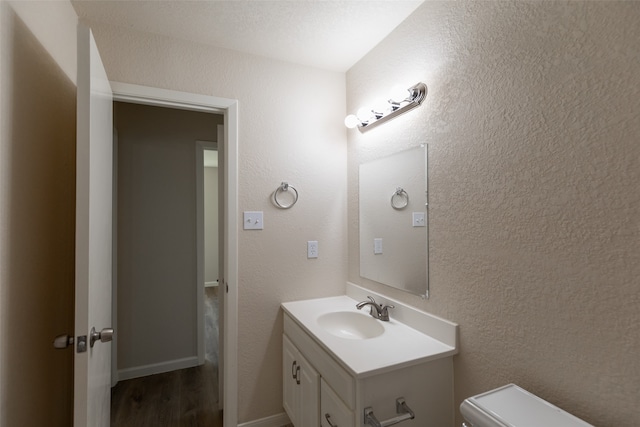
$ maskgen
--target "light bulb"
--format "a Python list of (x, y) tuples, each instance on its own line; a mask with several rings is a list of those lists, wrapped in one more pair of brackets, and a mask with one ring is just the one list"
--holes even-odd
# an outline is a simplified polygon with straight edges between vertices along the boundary
[(373, 117), (373, 113), (371, 109), (372, 108), (362, 107), (357, 111), (356, 115), (359, 120), (364, 123), (366, 122), (368, 123)]
[(357, 127), (361, 122), (360, 121), (356, 115), (351, 114), (346, 117), (344, 121), (345, 126), (350, 129)]
[(389, 94), (389, 98), (394, 102), (396, 103), (400, 103), (408, 98), (409, 94), (409, 92), (407, 88), (403, 86), (399, 85), (394, 85), (396, 86), (393, 86)]
[(375, 101), (373, 110), (378, 118), (387, 114), (391, 106), (388, 101), (382, 98), (380, 98)]

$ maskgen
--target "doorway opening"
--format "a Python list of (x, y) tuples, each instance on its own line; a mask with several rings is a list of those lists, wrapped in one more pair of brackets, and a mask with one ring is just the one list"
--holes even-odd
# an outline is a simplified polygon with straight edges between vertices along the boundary
[[(237, 106), (236, 101), (112, 82), (114, 97), (114, 122), (116, 127), (117, 183), (118, 192), (114, 227), (119, 230), (114, 241), (118, 262), (113, 275), (119, 279), (114, 284), (114, 319), (118, 319), (119, 338), (114, 350), (117, 366), (112, 383), (123, 383), (139, 377), (150, 391), (149, 384), (158, 383), (154, 395), (188, 403), (189, 420), (200, 420), (207, 425), (237, 425), (237, 367), (235, 363), (219, 363), (225, 360), (236, 361), (237, 289), (236, 231), (237, 167)], [(203, 155), (212, 150), (219, 155), (218, 181), (219, 203), (219, 275), (214, 279), (206, 275), (204, 220), (211, 214), (204, 211), (204, 199), (197, 197), (205, 193)], [(224, 424), (210, 422), (205, 410), (199, 413), (205, 418), (193, 418), (199, 411), (192, 407), (195, 398), (209, 400), (203, 404), (209, 409), (224, 410)], [(167, 418), (167, 399), (163, 399), (163, 410), (152, 411), (157, 420), (147, 425), (164, 425), (157, 421)], [(145, 118), (142, 110), (152, 110), (160, 116)], [(189, 390), (185, 396), (176, 395), (177, 390)], [(144, 132), (138, 127), (145, 123), (150, 126)], [(219, 386), (209, 381), (217, 375)], [(179, 144), (181, 132), (184, 144)], [(216, 340), (216, 328), (221, 338)], [(205, 125), (199, 128), (198, 119)]]

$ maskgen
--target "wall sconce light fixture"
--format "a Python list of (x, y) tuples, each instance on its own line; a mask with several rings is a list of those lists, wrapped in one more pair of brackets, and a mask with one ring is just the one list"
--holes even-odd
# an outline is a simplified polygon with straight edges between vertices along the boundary
[(407, 89), (397, 86), (392, 89), (388, 100), (376, 103), (373, 107), (361, 107), (355, 115), (351, 114), (346, 117), (344, 122), (346, 127), (351, 128), (357, 127), (362, 132), (369, 130), (395, 117), (421, 105), (427, 94), (427, 86), (421, 82)]

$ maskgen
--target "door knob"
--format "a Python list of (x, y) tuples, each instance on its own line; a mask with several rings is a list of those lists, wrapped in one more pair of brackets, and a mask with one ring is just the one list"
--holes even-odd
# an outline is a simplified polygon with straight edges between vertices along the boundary
[(90, 347), (93, 348), (95, 342), (99, 340), (102, 342), (107, 342), (112, 341), (113, 336), (114, 332), (113, 328), (104, 328), (99, 332), (96, 331), (94, 326), (90, 333)]
[(64, 349), (68, 347), (69, 346), (74, 344), (74, 337), (66, 334), (62, 335), (60, 335), (55, 338), (53, 344), (55, 349)]

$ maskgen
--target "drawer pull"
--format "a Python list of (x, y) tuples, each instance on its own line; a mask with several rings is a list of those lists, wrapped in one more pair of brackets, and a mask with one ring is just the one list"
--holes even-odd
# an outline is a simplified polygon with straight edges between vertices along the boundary
[(399, 415), (390, 419), (382, 421), (378, 421), (374, 414), (372, 407), (368, 407), (364, 409), (364, 420), (365, 424), (369, 424), (373, 427), (387, 427), (410, 419), (414, 419), (415, 415), (413, 411), (409, 408), (403, 397), (396, 399), (396, 413)]
[(327, 413), (325, 414), (325, 418), (328, 423), (330, 427), (338, 427), (338, 425), (333, 423), (331, 420), (330, 415), (331, 414)]
[(297, 361), (294, 361), (292, 365), (292, 378), (296, 380), (296, 384), (299, 385), (300, 383), (300, 379), (299, 375), (300, 373), (300, 367), (301, 366), (297, 365)]

